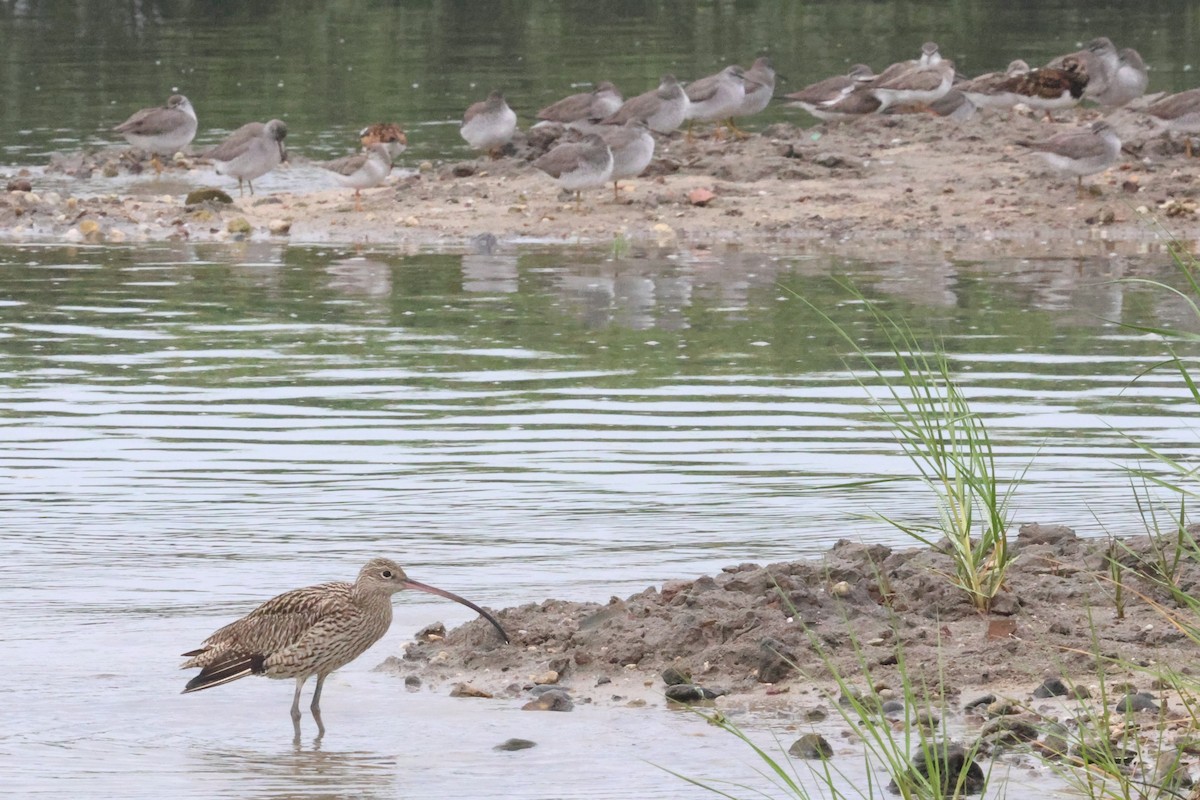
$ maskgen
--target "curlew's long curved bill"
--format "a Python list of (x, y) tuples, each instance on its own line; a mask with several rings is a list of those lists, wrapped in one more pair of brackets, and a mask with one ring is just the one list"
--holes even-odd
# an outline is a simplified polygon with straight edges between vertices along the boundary
[(407, 578), (404, 582), (405, 588), (417, 590), (443, 597), (457, 602), (474, 610), (490, 622), (499, 632), (506, 644), (510, 642), (509, 636), (495, 618), (482, 608), (470, 601), (454, 593), (412, 580)]

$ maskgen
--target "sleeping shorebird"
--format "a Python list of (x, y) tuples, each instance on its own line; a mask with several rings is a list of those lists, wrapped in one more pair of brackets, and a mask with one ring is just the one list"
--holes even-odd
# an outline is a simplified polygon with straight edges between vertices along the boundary
[(601, 126), (610, 130), (602, 130), (599, 134), (612, 153), (613, 165), (610, 177), (614, 185), (614, 202), (619, 201), (619, 180), (626, 178), (636, 178), (646, 169), (653, 157), (655, 149), (655, 141), (645, 121), (634, 118), (621, 127)]
[(544, 155), (532, 162), (532, 166), (553, 177), (563, 190), (575, 193), (578, 207), (583, 190), (603, 186), (612, 176), (614, 164), (613, 154), (599, 134), (588, 134), (579, 142), (559, 144)]
[(1018, 145), (1030, 148), (1055, 170), (1077, 177), (1077, 194), (1082, 194), (1082, 177), (1103, 171), (1117, 162), (1121, 151), (1121, 143), (1115, 131), (1102, 119), (1087, 128), (1070, 132), (1064, 132), (1042, 141), (1017, 141)]
[(301, 689), (308, 678), (315, 675), (317, 680), (310, 708), (321, 734), (325, 734), (320, 712), (320, 697), (326, 676), (357, 658), (384, 635), (392, 622), (392, 595), (409, 588), (447, 598), (471, 608), (490, 622), (507, 644), (509, 637), (494, 617), (475, 604), (455, 594), (410, 579), (396, 562), (383, 558), (372, 558), (360, 571), (354, 583), (332, 582), (286, 592), (264, 603), (245, 616), (217, 630), (198, 648), (182, 654), (188, 659), (181, 668), (202, 668), (200, 673), (187, 682), (183, 694), (219, 686), (253, 674), (278, 679), (296, 679), (291, 715), (298, 738)]
[(1009, 93), (1020, 102), (1035, 110), (1044, 111), (1047, 121), (1052, 120), (1051, 111), (1077, 106), (1091, 80), (1082, 61), (1067, 56), (1062, 67), (1049, 67), (1037, 68), (1001, 81), (994, 89), (1000, 93)]
[(1125, 105), (1142, 96), (1145, 92), (1149, 79), (1148, 70), (1138, 51), (1131, 48), (1123, 48), (1118, 53), (1118, 67), (1108, 80), (1107, 85), (1102, 92), (1094, 94), (1091, 98), (1100, 105), (1109, 108), (1119, 107)]
[(887, 80), (877, 79), (870, 84), (870, 91), (881, 103), (881, 111), (894, 104), (929, 104), (943, 97), (950, 89), (953, 83), (955, 70), (952, 62), (938, 57), (937, 60), (900, 74)]
[(776, 74), (769, 57), (762, 56), (757, 58), (749, 69), (744, 70), (744, 97), (737, 109), (727, 120), (727, 124), (734, 136), (744, 139), (749, 135), (738, 129), (734, 123), (734, 118), (751, 116), (759, 113), (766, 109), (775, 93)]
[(157, 156), (172, 156), (190, 144), (196, 134), (198, 125), (196, 114), (188, 98), (178, 93), (169, 97), (165, 106), (141, 109), (113, 129), (120, 134), (134, 147), (151, 153), (156, 171), (162, 172)]
[[(1200, 133), (1200, 87), (1164, 97), (1146, 107), (1143, 112), (1148, 115), (1159, 131), (1185, 133)], [(1186, 153), (1189, 158), (1194, 154), (1190, 135), (1186, 140)]]
[(318, 162), (318, 166), (333, 173), (336, 179), (341, 185), (355, 190), (355, 211), (362, 211), (361, 198), (361, 190), (375, 187), (383, 183), (392, 168), (392, 159), (391, 152), (387, 144), (380, 142), (368, 146), (364, 152), (347, 156), (327, 162)]
[(687, 118), (690, 102), (687, 94), (674, 75), (664, 74), (661, 79), (658, 88), (644, 93), (624, 102), (617, 111), (601, 121), (607, 125), (623, 125), (632, 119), (643, 119), (652, 132), (667, 134), (679, 128)]
[(791, 105), (798, 106), (819, 119), (828, 120), (840, 117), (831, 116), (827, 109), (847, 97), (854, 90), (867, 84), (876, 77), (873, 70), (866, 64), (856, 64), (844, 75), (833, 76), (810, 85), (798, 91), (785, 95), (785, 99), (789, 100)]
[(252, 181), (268, 172), (288, 158), (283, 142), (287, 134), (287, 126), (282, 120), (274, 119), (265, 124), (256, 122), (245, 124), (236, 130), (220, 144), (205, 154), (214, 164), (216, 173), (238, 178), (239, 194), (241, 194), (243, 179), (249, 186), (251, 195), (254, 194)]
[(737, 65), (730, 65), (720, 72), (695, 81), (687, 86), (686, 93), (690, 103), (687, 114), (689, 137), (691, 130), (691, 120), (716, 121), (715, 135), (720, 139), (720, 123), (734, 114), (741, 105), (745, 97), (744, 69)]
[(538, 111), (537, 116), (539, 120), (568, 124), (577, 122), (598, 121), (615, 114), (624, 101), (622, 95), (611, 82), (603, 81), (592, 91), (570, 95)]
[(492, 158), (498, 158), (503, 147), (511, 141), (516, 131), (517, 119), (515, 112), (508, 106), (502, 93), (498, 90), (493, 90), (484, 101), (477, 102), (469, 106), (464, 115), (459, 134), (472, 148), (489, 152)]
[(1011, 62), (1004, 72), (994, 72), (984, 74), (955, 86), (971, 102), (978, 108), (1007, 109), (1022, 101), (1013, 92), (1000, 87), (1010, 79), (1024, 74), (1030, 71), (1029, 65), (1023, 60), (1018, 59)]

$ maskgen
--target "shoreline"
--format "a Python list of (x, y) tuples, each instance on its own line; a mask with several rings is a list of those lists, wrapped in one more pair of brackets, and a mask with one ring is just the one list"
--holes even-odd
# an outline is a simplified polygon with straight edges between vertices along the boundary
[[(622, 203), (613, 202), (611, 186), (586, 193), (580, 209), (520, 155), (396, 170), (383, 187), (363, 191), (364, 211), (355, 213), (351, 191), (340, 189), (295, 190), (185, 206), (182, 195), (193, 188), (232, 188), (201, 162), (186, 161), (153, 180), (134, 179), (133, 194), (73, 196), (58, 190), (39, 191), (39, 185), (70, 186), (72, 168), (84, 175), (118, 160), (119, 149), (66, 156), (42, 174), (5, 175), (5, 182), (28, 180), (33, 191), (11, 191), (0, 197), (0, 242), (121, 244), (172, 241), (220, 242), (246, 240), (470, 250), (473, 239), (487, 234), (506, 244), (639, 245), (887, 252), (940, 245), (964, 257), (1069, 255), (1081, 253), (1142, 252), (1166, 244), (1167, 233), (1194, 246), (1200, 234), (1197, 210), (1200, 187), (1181, 141), (1156, 135), (1131, 112), (1109, 117), (1127, 145), (1123, 162), (1085, 182), (1088, 192), (1078, 197), (1073, 180), (1053, 174), (1015, 141), (1048, 136), (1070, 127), (1021, 116), (989, 115), (958, 123), (924, 114), (878, 117), (849, 124), (805, 129), (778, 123), (744, 141), (685, 140), (680, 134), (661, 143), (646, 176), (622, 183)], [(321, 184), (320, 170), (298, 158), (287, 185)], [(706, 190), (715, 196), (705, 203), (696, 190)]]

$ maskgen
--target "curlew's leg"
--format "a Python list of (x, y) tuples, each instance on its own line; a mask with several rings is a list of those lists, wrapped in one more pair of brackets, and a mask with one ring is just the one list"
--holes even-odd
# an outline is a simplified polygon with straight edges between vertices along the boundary
[(291, 707), (290, 713), (293, 720), (298, 722), (301, 715), (299, 704), (302, 688), (308, 676), (297, 677), (293, 703)]
[(324, 736), (325, 730), (321, 715), (320, 707), (319, 703), (324, 681), (326, 676), (319, 673), (310, 708), (313, 718), (318, 727), (319, 736)]

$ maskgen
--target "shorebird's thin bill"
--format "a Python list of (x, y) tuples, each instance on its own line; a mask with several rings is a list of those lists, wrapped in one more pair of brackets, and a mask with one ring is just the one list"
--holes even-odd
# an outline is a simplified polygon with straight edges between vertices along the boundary
[(505, 643), (511, 642), (509, 636), (496, 619), (481, 607), (454, 593), (412, 580), (407, 578), (404, 582), (405, 588), (417, 590), (447, 598), (466, 606), (477, 612), (491, 623), (501, 635)]

